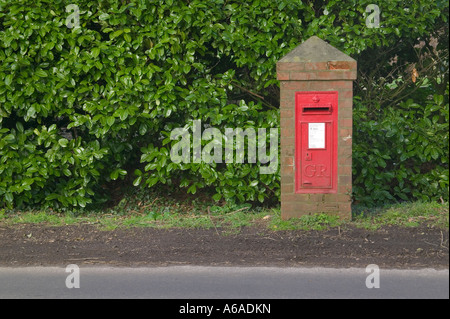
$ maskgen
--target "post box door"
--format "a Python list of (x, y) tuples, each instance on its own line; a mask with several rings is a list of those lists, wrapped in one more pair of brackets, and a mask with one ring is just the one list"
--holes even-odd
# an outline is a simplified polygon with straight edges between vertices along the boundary
[(296, 193), (335, 193), (337, 189), (337, 109), (337, 92), (334, 91), (330, 92), (298, 92), (296, 98)]

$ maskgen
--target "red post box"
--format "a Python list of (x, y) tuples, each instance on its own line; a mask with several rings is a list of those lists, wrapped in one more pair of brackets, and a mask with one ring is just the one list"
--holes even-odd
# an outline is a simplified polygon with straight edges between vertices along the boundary
[(296, 150), (295, 159), (297, 168), (295, 182), (296, 180), (295, 193), (336, 193), (337, 189), (337, 138), (338, 134), (337, 130), (338, 112), (338, 91), (315, 92), (296, 92), (296, 118), (295, 128), (296, 132)]

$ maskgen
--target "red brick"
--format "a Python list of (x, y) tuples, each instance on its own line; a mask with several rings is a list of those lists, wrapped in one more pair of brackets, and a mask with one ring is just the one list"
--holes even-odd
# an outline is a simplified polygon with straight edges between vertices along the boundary
[(281, 186), (281, 193), (284, 194), (289, 194), (294, 192), (294, 184), (292, 183), (288, 184), (286, 183), (282, 183)]
[(338, 115), (340, 119), (352, 119), (353, 113), (353, 112), (352, 108), (341, 107), (343, 106), (340, 103), (339, 105), (339, 111)]
[(281, 81), (290, 80), (290, 77), (289, 72), (277, 72), (277, 79)]
[(310, 83), (309, 82), (295, 81), (290, 81), (284, 85), (283, 89), (287, 89), (299, 91), (308, 91), (310, 87)]
[(281, 145), (281, 156), (294, 156), (295, 150), (292, 146), (291, 148), (290, 145)]
[(328, 69), (332, 70), (341, 69), (356, 69), (357, 65), (356, 66), (356, 61), (329, 61), (327, 64)]
[(346, 175), (341, 175), (343, 176), (338, 176), (338, 184), (341, 185), (351, 185), (352, 181), (352, 176)]
[[(280, 102), (285, 101), (290, 101), (288, 102), (294, 101), (295, 97), (295, 92), (297, 91), (293, 90), (284, 88), (281, 88), (280, 93)], [(289, 81), (288, 83), (290, 83)]]
[(352, 156), (352, 149), (351, 145), (344, 145), (340, 144), (338, 150), (338, 157)]
[(292, 174), (288, 174), (286, 175), (281, 175), (281, 184), (292, 184), (294, 183), (294, 179)]
[(317, 79), (315, 73), (311, 72), (294, 72), (290, 74), (290, 79), (294, 81), (305, 81)]
[(350, 154), (346, 156), (342, 156), (338, 157), (338, 165), (352, 165), (352, 158), (351, 154)]
[(338, 142), (338, 147), (352, 147), (352, 136), (348, 135), (350, 136), (345, 137), (341, 137)]
[(347, 99), (345, 98), (352, 99), (353, 97), (353, 90), (340, 90), (339, 93), (340, 98), (343, 99)]
[(294, 168), (293, 166), (289, 166), (283, 165), (281, 168), (281, 174), (284, 175), (294, 174)]
[(351, 203), (339, 203), (339, 211), (342, 212), (350, 212), (351, 214)]
[(289, 166), (293, 166), (294, 164), (294, 157), (290, 156), (284, 156), (282, 160), (282, 164)]
[(349, 71), (341, 71), (337, 70), (339, 71), (320, 71), (316, 73), (316, 78), (320, 80), (347, 80), (355, 78), (354, 73), (355, 72)]
[(311, 195), (313, 194), (306, 194), (302, 193), (304, 194), (295, 194), (297, 195), (296, 200), (298, 202), (309, 202), (311, 199)]
[(328, 63), (326, 62), (305, 62), (304, 65), (304, 69), (305, 71), (322, 70), (327, 70), (328, 68)]
[(352, 185), (338, 185), (338, 194), (351, 194), (352, 192)]
[(289, 210), (293, 211), (296, 210), (297, 206), (297, 202), (295, 201), (281, 201), (281, 210)]
[(282, 193), (281, 196), (281, 201), (288, 202), (296, 202), (297, 200), (297, 194), (294, 193), (290, 194)]
[(339, 166), (338, 169), (338, 175), (352, 175), (352, 166), (346, 165), (344, 166)]
[(294, 118), (294, 110), (292, 107), (291, 109), (287, 108), (288, 109), (284, 109), (280, 110), (280, 118)]
[[(294, 136), (287, 136), (282, 134), (280, 140), (281, 145), (285, 147), (294, 149), (295, 147), (295, 140)], [(282, 133), (284, 133), (283, 127), (282, 129)]]
[(326, 202), (336, 202), (337, 200), (337, 194), (323, 194), (324, 196), (323, 195), (323, 200)]
[(339, 211), (339, 207), (337, 203), (327, 203), (325, 202), (318, 205), (317, 211), (323, 213), (336, 213)]
[(281, 100), (280, 101), (280, 109), (293, 109), (294, 107), (294, 101), (291, 99), (283, 99)]
[(339, 122), (339, 126), (341, 129), (348, 128), (352, 128), (353, 124), (353, 120), (350, 118), (346, 118), (348, 119), (340, 119)]
[(297, 203), (297, 208), (300, 213), (308, 214), (311, 213), (317, 213), (318, 205), (317, 203), (305, 202), (301, 202)]
[(277, 72), (282, 71), (303, 71), (305, 66), (304, 65), (303, 63), (298, 63), (292, 62), (286, 63), (286, 62), (284, 63), (277, 63), (276, 68), (277, 68)]
[(310, 202), (322, 202), (324, 199), (324, 194), (310, 194)]
[(280, 120), (280, 125), (285, 129), (294, 129), (294, 118), (292, 117), (281, 117)]
[(352, 108), (353, 104), (353, 97), (347, 98), (343, 98), (339, 93), (338, 96), (339, 94), (338, 98), (339, 98), (338, 102), (340, 106), (340, 108)]
[(295, 131), (294, 127), (281, 127), (281, 136), (284, 137), (294, 137), (295, 135)]
[(339, 194), (337, 198), (338, 198), (338, 202), (345, 203), (351, 202), (352, 199), (350, 194)]
[(339, 132), (339, 136), (342, 137), (352, 136), (352, 129), (350, 128), (343, 128), (345, 129), (340, 129)]
[(309, 81), (311, 90), (316, 90), (320, 91), (321, 90), (330, 91), (334, 91), (344, 89), (352, 89), (352, 81), (342, 80), (332, 80), (328, 81)]

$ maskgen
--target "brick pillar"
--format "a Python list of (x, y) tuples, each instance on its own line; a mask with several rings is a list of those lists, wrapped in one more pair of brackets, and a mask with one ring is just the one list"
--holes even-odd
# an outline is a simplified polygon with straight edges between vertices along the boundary
[[(353, 82), (356, 78), (357, 62), (353, 59), (317, 37), (313, 36), (281, 59), (277, 64), (277, 77), (280, 83), (281, 163), (281, 217), (285, 219), (315, 213), (325, 213), (334, 214), (347, 219), (351, 218), (352, 166), (352, 112)], [(332, 190), (307, 192), (303, 189), (300, 193), (296, 185), (296, 173), (305, 164), (296, 152), (296, 131), (300, 129), (296, 116), (296, 92), (317, 92), (336, 91), (338, 96), (337, 114), (337, 136), (332, 137), (337, 139), (337, 186)]]

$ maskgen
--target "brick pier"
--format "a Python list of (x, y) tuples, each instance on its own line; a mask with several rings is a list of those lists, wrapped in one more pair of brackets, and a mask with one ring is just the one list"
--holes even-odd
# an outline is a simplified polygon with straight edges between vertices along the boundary
[[(353, 134), (352, 115), (353, 82), (356, 78), (357, 65), (356, 61), (317, 37), (313, 36), (296, 48), (277, 63), (277, 77), (280, 82), (281, 93), (280, 98), (281, 154), (281, 214), (283, 219), (298, 217), (303, 215), (322, 212), (337, 215), (343, 218), (351, 218), (352, 166), (352, 138)], [(301, 159), (296, 158), (296, 121), (296, 92), (304, 92), (307, 91), (338, 91), (338, 107), (337, 152), (337, 190), (332, 193), (314, 193), (308, 194), (295, 192), (295, 171), (301, 167)]]

